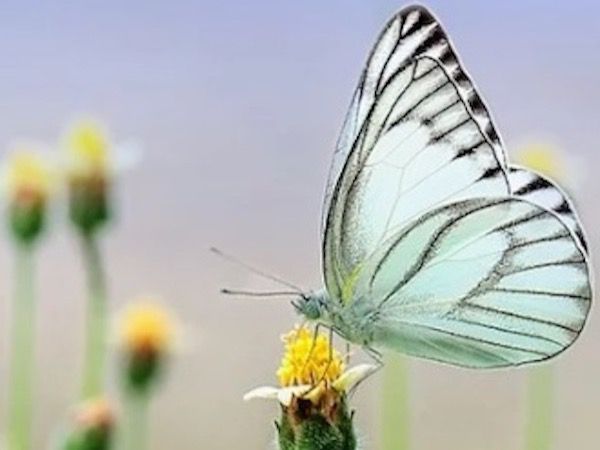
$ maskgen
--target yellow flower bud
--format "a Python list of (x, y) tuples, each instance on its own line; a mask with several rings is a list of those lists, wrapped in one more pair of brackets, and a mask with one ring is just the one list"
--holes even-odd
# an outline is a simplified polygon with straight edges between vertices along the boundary
[(124, 361), (124, 373), (128, 387), (138, 391), (145, 391), (157, 377), (162, 369), (165, 361), (173, 347), (175, 331), (175, 322), (166, 309), (149, 300), (143, 300), (128, 307), (123, 314), (120, 325), (119, 336), (119, 345)]
[(51, 190), (51, 172), (48, 166), (40, 156), (27, 150), (17, 150), (11, 157), (5, 169), (6, 194), (8, 198), (10, 226), (14, 236), (20, 242), (29, 244), (39, 236), (44, 226), (47, 201)]

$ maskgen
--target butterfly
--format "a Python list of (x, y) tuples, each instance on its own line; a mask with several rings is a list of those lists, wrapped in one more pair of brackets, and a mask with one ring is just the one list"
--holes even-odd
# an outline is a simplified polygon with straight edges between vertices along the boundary
[(592, 299), (587, 244), (572, 203), (552, 181), (509, 162), (491, 116), (439, 22), (423, 6), (411, 6), (398, 12), (387, 24), (372, 49), (352, 100), (335, 151), (325, 197), (322, 224), (322, 254), (325, 289), (302, 295), (293, 303), (301, 315), (336, 332), (348, 341), (373, 350), (389, 349), (418, 357), (470, 368), (495, 368), (542, 361), (561, 353), (577, 339), (585, 323)]

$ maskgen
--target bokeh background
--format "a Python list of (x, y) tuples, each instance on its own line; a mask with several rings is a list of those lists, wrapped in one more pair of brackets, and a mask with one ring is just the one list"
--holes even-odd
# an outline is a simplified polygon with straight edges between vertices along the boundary
[[(297, 321), (286, 300), (237, 300), (218, 295), (220, 286), (264, 286), (256, 277), (211, 255), (207, 249), (213, 244), (308, 288), (320, 287), (320, 206), (333, 145), (366, 56), (385, 20), (405, 3), (398, 1), (185, 1), (19, 2), (10, 0), (0, 4), (0, 147), (4, 150), (13, 138), (28, 137), (52, 143), (67, 120), (81, 113), (93, 114), (111, 126), (115, 138), (140, 138), (146, 151), (140, 165), (120, 179), (118, 221), (105, 239), (113, 311), (139, 293), (159, 294), (181, 317), (185, 325), (184, 342), (152, 410), (152, 449), (266, 449), (271, 444), (277, 407), (270, 403), (243, 403), (241, 397), (250, 387), (272, 383), (280, 352), (279, 336)], [(591, 0), (549, 2), (538, 0), (501, 2), (433, 1), (426, 2), (441, 18), (492, 111), (509, 150), (531, 140), (546, 139), (580, 161), (575, 192), (593, 254), (600, 251), (597, 167), (600, 141), (600, 4)], [(414, 360), (411, 365), (414, 449), (509, 450), (522, 448), (526, 370), (479, 373)], [(77, 244), (57, 213), (39, 260), (40, 305), (38, 323), (36, 448), (40, 449), (77, 394), (83, 325), (84, 285)], [(600, 321), (596, 308), (578, 344), (555, 362), (557, 381), (556, 450), (596, 450), (600, 407)], [(357, 415), (367, 448), (378, 449), (378, 377), (372, 378), (356, 397)], [(0, 292), (2, 331), (7, 329), (6, 311), (11, 289), (11, 250), (8, 239), (1, 247)], [(0, 382), (6, 380), (6, 337), (1, 337)]]

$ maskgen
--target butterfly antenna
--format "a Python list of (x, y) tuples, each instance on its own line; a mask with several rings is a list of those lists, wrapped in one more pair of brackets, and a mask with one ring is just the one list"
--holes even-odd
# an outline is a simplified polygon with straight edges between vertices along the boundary
[(252, 297), (268, 297), (291, 296), (297, 296), (299, 292), (293, 291), (266, 291), (264, 292), (254, 291), (234, 290), (225, 288), (221, 289), (221, 293), (227, 295), (241, 296)]
[[(304, 291), (297, 286), (291, 283), (273, 275), (269, 274), (246, 263), (242, 261), (237, 258), (223, 252), (219, 249), (215, 247), (211, 247), (210, 250), (211, 252), (232, 263), (238, 265), (255, 274), (264, 278), (280, 284), (294, 290), (294, 294), (302, 293)], [(284, 294), (289, 296), (289, 293)]]

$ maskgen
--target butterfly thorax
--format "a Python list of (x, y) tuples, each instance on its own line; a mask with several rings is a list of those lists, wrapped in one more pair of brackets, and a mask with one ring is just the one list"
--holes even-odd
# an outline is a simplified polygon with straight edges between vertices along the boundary
[(314, 322), (319, 323), (327, 327), (331, 328), (342, 337), (350, 342), (360, 345), (368, 345), (371, 341), (371, 337), (369, 331), (371, 322), (374, 316), (373, 311), (367, 310), (368, 306), (363, 302), (356, 302), (350, 305), (342, 305), (337, 301), (330, 298), (326, 290), (321, 290), (302, 296), (302, 299), (294, 304), (298, 312), (308, 320)]
[(336, 302), (332, 302), (332, 306), (330, 314), (331, 325), (335, 331), (348, 341), (361, 346), (370, 346), (372, 341), (373, 321), (377, 318), (377, 313), (369, 303), (357, 301), (345, 306)]

